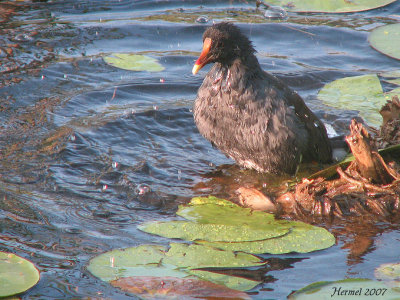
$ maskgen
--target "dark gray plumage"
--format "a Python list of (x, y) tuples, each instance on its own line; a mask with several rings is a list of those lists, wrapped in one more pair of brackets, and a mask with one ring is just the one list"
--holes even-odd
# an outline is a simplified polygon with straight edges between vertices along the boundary
[(332, 152), (325, 128), (322, 123), (305, 104), (301, 97), (280, 80), (262, 70), (255, 55), (255, 51), (250, 41), (236, 26), (230, 23), (220, 23), (214, 25), (206, 30), (203, 36), (203, 50), (193, 69), (194, 74), (207, 63), (215, 63), (205, 78), (199, 90), (194, 106), (194, 118), (200, 133), (214, 145), (243, 167), (255, 169), (261, 172), (294, 174), (300, 162), (312, 161), (325, 162), (331, 161)]

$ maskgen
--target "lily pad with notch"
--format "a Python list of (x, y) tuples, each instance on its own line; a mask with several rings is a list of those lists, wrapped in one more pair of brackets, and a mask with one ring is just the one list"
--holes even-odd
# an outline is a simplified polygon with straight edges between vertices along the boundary
[[(165, 237), (192, 240), (201, 245), (206, 245), (214, 248), (232, 251), (240, 251), (255, 254), (261, 254), (265, 253), (278, 254), (293, 252), (304, 253), (328, 248), (335, 244), (335, 237), (325, 229), (300, 222), (275, 219), (273, 215), (260, 211), (254, 211), (248, 208), (243, 208), (226, 200), (210, 196), (193, 198), (189, 204), (179, 206), (177, 214), (191, 221), (184, 221), (158, 222), (148, 222), (140, 226), (140, 230)], [(208, 228), (215, 228), (212, 232)], [(229, 231), (223, 230), (230, 227)]]

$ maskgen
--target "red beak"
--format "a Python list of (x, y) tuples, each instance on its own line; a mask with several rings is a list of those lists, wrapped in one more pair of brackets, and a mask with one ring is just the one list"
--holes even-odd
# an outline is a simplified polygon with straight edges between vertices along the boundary
[(199, 57), (195, 63), (192, 70), (193, 75), (197, 74), (197, 72), (207, 64), (210, 62), (209, 52), (211, 47), (212, 40), (210, 38), (206, 38), (203, 43), (203, 48), (201, 53)]

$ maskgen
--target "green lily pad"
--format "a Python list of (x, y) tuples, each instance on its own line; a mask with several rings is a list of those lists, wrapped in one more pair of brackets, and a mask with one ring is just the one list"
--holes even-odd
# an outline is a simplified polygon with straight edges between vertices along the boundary
[(239, 251), (256, 254), (268, 253), (275, 254), (280, 254), (292, 252), (304, 253), (327, 248), (335, 244), (335, 237), (325, 229), (313, 226), (305, 223), (275, 219), (273, 215), (260, 211), (253, 211), (247, 208), (243, 208), (226, 200), (213, 197), (196, 197), (188, 205), (179, 207), (177, 214), (191, 221), (151, 222), (143, 224), (139, 229), (165, 237), (185, 239), (194, 241), (198, 244), (231, 251)]
[(180, 268), (194, 269), (215, 267), (224, 268), (249, 267), (256, 266), (260, 266), (264, 264), (262, 260), (255, 256), (247, 253), (234, 253), (231, 251), (223, 251), (205, 246), (193, 244), (189, 245), (180, 243), (171, 243), (169, 251), (165, 255), (164, 263), (177, 266)]
[(148, 56), (129, 53), (114, 53), (109, 56), (106, 56), (102, 59), (108, 64), (121, 69), (133, 71), (140, 71), (159, 72), (165, 69), (157, 60), (153, 58)]
[(170, 238), (177, 238), (190, 241), (201, 240), (212, 241), (221, 241), (238, 242), (262, 240), (268, 238), (277, 237), (286, 234), (290, 229), (286, 227), (277, 227), (275, 223), (270, 223), (257, 229), (244, 224), (236, 225), (214, 224), (204, 224), (187, 221), (169, 221), (165, 222), (148, 222), (137, 228), (148, 233)]
[(176, 266), (166, 265), (167, 264), (160, 265), (160, 263), (165, 256), (166, 248), (158, 245), (141, 245), (141, 246), (122, 249), (118, 249), (104, 253), (90, 260), (90, 262), (87, 268), (94, 276), (98, 277), (104, 281), (111, 281), (122, 277), (139, 276), (162, 276), (183, 277), (187, 276), (187, 274), (176, 269)]
[(399, 23), (393, 24), (380, 27), (377, 28), (372, 31), (369, 36), (369, 42), (372, 47), (376, 50), (390, 57), (400, 60), (400, 25)]
[(383, 264), (377, 268), (376, 268), (374, 273), (376, 278), (381, 280), (390, 281), (396, 281), (399, 286), (400, 280), (400, 263), (390, 263), (386, 264)]
[(387, 80), (386, 81), (392, 84), (399, 85), (400, 85), (400, 78), (395, 78), (397, 79)]
[(366, 75), (342, 78), (326, 84), (319, 92), (318, 97), (321, 100), (327, 105), (337, 108), (347, 110), (351, 109), (359, 111), (360, 116), (370, 125), (379, 127), (383, 119), (379, 113), (379, 109), (386, 103), (386, 99), (383, 93), (382, 87), (378, 77), (376, 74)]
[(194, 197), (187, 206), (180, 205), (176, 214), (188, 220), (195, 221), (196, 223), (209, 224), (244, 225), (257, 229), (258, 229), (264, 226), (269, 227), (272, 223), (276, 221), (273, 214), (267, 214), (261, 211), (255, 211), (248, 208), (244, 208), (224, 199), (217, 198), (213, 196), (207, 197)]
[(288, 234), (276, 238), (266, 239), (262, 241), (242, 242), (216, 242), (198, 241), (197, 243), (220, 249), (234, 251), (241, 251), (249, 253), (258, 254), (268, 253), (271, 254), (282, 254), (294, 252), (301, 253), (306, 253), (331, 247), (331, 246), (335, 244), (335, 237), (325, 229), (300, 222), (289, 222), (293, 226)]
[(381, 73), (379, 74), (381, 77), (390, 78), (400, 78), (400, 70), (393, 70), (395, 71), (390, 71)]
[(213, 204), (221, 206), (236, 207), (237, 205), (225, 199), (218, 198), (214, 196), (209, 196), (207, 197), (196, 197), (192, 198), (189, 204), (190, 205), (196, 205)]
[(269, 5), (278, 5), (290, 11), (301, 12), (315, 12), (336, 13), (355, 12), (368, 10), (378, 8), (390, 4), (396, 0), (358, 0), (354, 1), (344, 0), (331, 0), (327, 1), (311, 0), (265, 0), (263, 1)]
[(247, 279), (239, 277), (232, 276), (224, 274), (215, 273), (210, 271), (198, 270), (191, 270), (187, 273), (194, 275), (199, 278), (219, 284), (224, 285), (232, 289), (242, 291), (247, 291), (252, 289), (262, 282)]
[(366, 279), (347, 279), (343, 280), (330, 282), (317, 282), (303, 288), (288, 296), (288, 299), (293, 300), (299, 300), (304, 299), (308, 300), (333, 299), (386, 299), (399, 299), (400, 295), (400, 290), (395, 288), (391, 288), (385, 285), (383, 282)]
[(0, 252), (0, 297), (5, 297), (10, 296), (24, 292), (32, 287), (37, 284), (40, 278), (40, 274), (37, 268), (29, 261), (23, 258), (11, 253)]
[[(171, 243), (169, 249), (161, 246), (153, 245), (144, 245), (123, 249), (119, 249), (104, 253), (90, 260), (89, 264), (87, 268), (93, 275), (107, 282), (129, 277), (159, 277), (161, 281), (164, 277), (183, 278), (196, 274), (193, 269), (207, 268), (212, 267), (226, 268), (249, 267), (259, 266), (265, 263), (257, 257), (253, 255), (245, 253), (234, 253), (230, 251), (223, 251), (200, 245), (192, 245)], [(214, 276), (206, 276), (202, 273), (198, 273), (201, 278), (208, 280), (217, 284), (222, 284), (226, 286), (234, 286), (233, 282), (242, 287), (251, 285), (239, 279), (230, 278), (231, 276), (222, 277)], [(252, 282), (256, 285), (260, 282)]]

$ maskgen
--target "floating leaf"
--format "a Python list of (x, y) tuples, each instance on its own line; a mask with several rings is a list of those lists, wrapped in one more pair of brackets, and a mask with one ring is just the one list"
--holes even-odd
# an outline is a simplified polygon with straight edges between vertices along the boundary
[(308, 300), (333, 299), (339, 298), (346, 299), (399, 299), (400, 295), (400, 290), (395, 288), (391, 288), (387, 286), (382, 282), (365, 279), (348, 279), (332, 282), (317, 282), (303, 288), (288, 296), (288, 299), (293, 300), (299, 300), (304, 299)]
[[(127, 277), (158, 277), (159, 282), (166, 277), (183, 278), (196, 274), (192, 272), (192, 269), (215, 267), (226, 268), (249, 267), (259, 266), (265, 263), (257, 257), (253, 255), (245, 253), (234, 253), (230, 251), (223, 251), (200, 245), (192, 245), (171, 243), (169, 250), (161, 246), (153, 245), (144, 245), (123, 249), (119, 249), (104, 253), (90, 260), (89, 264), (87, 268), (93, 275), (105, 281), (111, 281)], [(230, 285), (236, 280), (227, 275), (224, 278), (218, 277), (217, 284), (224, 284), (223, 278)], [(202, 277), (214, 281), (215, 276)], [(240, 286), (245, 287), (244, 282)]]
[(149, 277), (131, 277), (118, 279), (111, 282), (112, 285), (121, 289), (127, 292), (133, 293), (145, 299), (166, 299), (177, 299), (181, 298), (186, 299), (192, 299), (196, 298), (207, 299), (211, 298), (216, 299), (224, 298), (237, 299), (251, 299), (246, 293), (231, 289), (227, 287), (210, 282), (193, 278), (155, 277), (147, 276)]
[(140, 71), (159, 72), (165, 69), (157, 60), (153, 58), (148, 56), (128, 53), (114, 53), (109, 56), (103, 58), (106, 63), (118, 68), (133, 71)]
[(148, 222), (137, 228), (148, 233), (170, 238), (177, 238), (190, 241), (201, 240), (212, 241), (222, 241), (237, 242), (263, 240), (267, 238), (277, 237), (285, 234), (289, 231), (289, 227), (280, 227), (273, 223), (269, 223), (256, 228), (244, 224), (236, 225), (214, 224), (206, 224), (184, 221), (169, 221), (165, 222)]
[(14, 254), (10, 253), (0, 252), (0, 297), (5, 297), (10, 296), (24, 292), (32, 287), (37, 284), (40, 278), (40, 274), (34, 264), (27, 260)]
[(397, 281), (399, 285), (400, 281), (400, 263), (389, 263), (387, 264), (383, 264), (376, 269), (374, 273), (376, 278), (381, 280), (390, 281)]
[(374, 74), (366, 75), (342, 78), (326, 84), (320, 91), (318, 95), (318, 98), (331, 107), (347, 110), (351, 109), (359, 111), (361, 117), (363, 117), (369, 125), (378, 126), (381, 124), (382, 120), (379, 110), (386, 102), (386, 100), (378, 77), (375, 73)]
[(247, 291), (252, 289), (262, 282), (260, 282), (233, 276), (223, 274), (215, 273), (210, 271), (198, 270), (191, 270), (187, 272), (202, 279), (216, 283), (224, 285), (232, 289), (242, 291)]
[(369, 36), (369, 42), (372, 47), (376, 50), (390, 57), (400, 60), (400, 25), (399, 23), (393, 24), (380, 27), (377, 28), (372, 31)]
[(192, 198), (189, 204), (192, 205), (196, 205), (213, 204), (221, 206), (236, 207), (237, 205), (227, 200), (215, 197), (216, 196), (210, 196), (208, 197), (196, 197)]
[(395, 71), (390, 71), (381, 73), (379, 74), (381, 77), (390, 78), (400, 78), (400, 70), (393, 70)]
[(397, 79), (387, 80), (387, 82), (392, 83), (390, 84), (400, 85), (400, 78), (395, 78)]
[(247, 253), (234, 253), (231, 251), (223, 251), (201, 245), (192, 244), (190, 245), (178, 243), (171, 243), (169, 251), (165, 254), (166, 256), (162, 263), (179, 266), (177, 267), (181, 268), (193, 269), (214, 267), (227, 268), (245, 267), (260, 266), (264, 264), (262, 260), (255, 256)]
[(237, 225), (244, 224), (247, 226), (258, 229), (264, 226), (270, 226), (272, 222), (276, 222), (273, 214), (267, 214), (261, 211), (255, 211), (248, 208), (244, 208), (224, 199), (217, 198), (213, 196), (207, 197), (196, 197), (192, 199), (188, 205), (184, 206), (180, 205), (176, 214), (190, 220), (195, 221), (198, 223), (209, 223), (216, 224)]
[(395, 1), (396, 0), (359, 0), (355, 1), (343, 0), (315, 1), (317, 0), (263, 0), (269, 5), (278, 5), (283, 7), (289, 11), (304, 12), (315, 12), (338, 13), (352, 12), (363, 11), (373, 9), (387, 5)]
[[(224, 201), (222, 206), (218, 205), (223, 199), (211, 197), (203, 197), (193, 198), (191, 202), (186, 206), (180, 206), (178, 210), (177, 214), (190, 220), (202, 223), (212, 223), (219, 224), (224, 223), (250, 227), (259, 229), (264, 227), (268, 228), (272, 225), (276, 228), (291, 230), (288, 233), (274, 238), (266, 239), (261, 241), (241, 242), (215, 242), (197, 241), (197, 243), (207, 245), (221, 249), (226, 249), (234, 251), (241, 251), (256, 254), (267, 253), (280, 254), (292, 252), (304, 253), (327, 248), (335, 244), (335, 237), (325, 229), (317, 227), (301, 222), (281, 220), (276, 220), (273, 214), (269, 214), (261, 211), (254, 211), (248, 208), (243, 208), (230, 202), (230, 207)], [(197, 203), (207, 203), (202, 205), (197, 205)]]
[(256, 254), (268, 253), (273, 254), (283, 254), (293, 252), (306, 253), (322, 249), (328, 248), (335, 244), (335, 237), (325, 229), (300, 222), (289, 222), (293, 226), (290, 232), (286, 235), (275, 238), (267, 239), (263, 241), (243, 242), (238, 243), (230, 242), (212, 242), (200, 241), (197, 243), (220, 249), (235, 251), (241, 251)]
[[(179, 207), (177, 214), (191, 220), (191, 222), (179, 221), (153, 223), (153, 222), (142, 224), (141, 229), (151, 233), (168, 237), (195, 240), (197, 244), (206, 245), (220, 249), (246, 252), (256, 254), (268, 253), (279, 254), (293, 252), (305, 253), (330, 247), (335, 243), (335, 237), (325, 229), (300, 222), (281, 220), (275, 220), (274, 215), (259, 211), (253, 211), (247, 208), (243, 208), (226, 200), (213, 197), (196, 197), (188, 205)], [(230, 228), (229, 233), (224, 232), (225, 228)]]
[(165, 251), (168, 251), (165, 247), (154, 245), (141, 245), (141, 246), (122, 249), (118, 249), (104, 253), (92, 259), (91, 260), (87, 268), (93, 275), (105, 281), (111, 281), (121, 277), (140, 276), (162, 276), (185, 277), (187, 274), (176, 269), (176, 266), (164, 265), (160, 265), (160, 263), (165, 256)]

